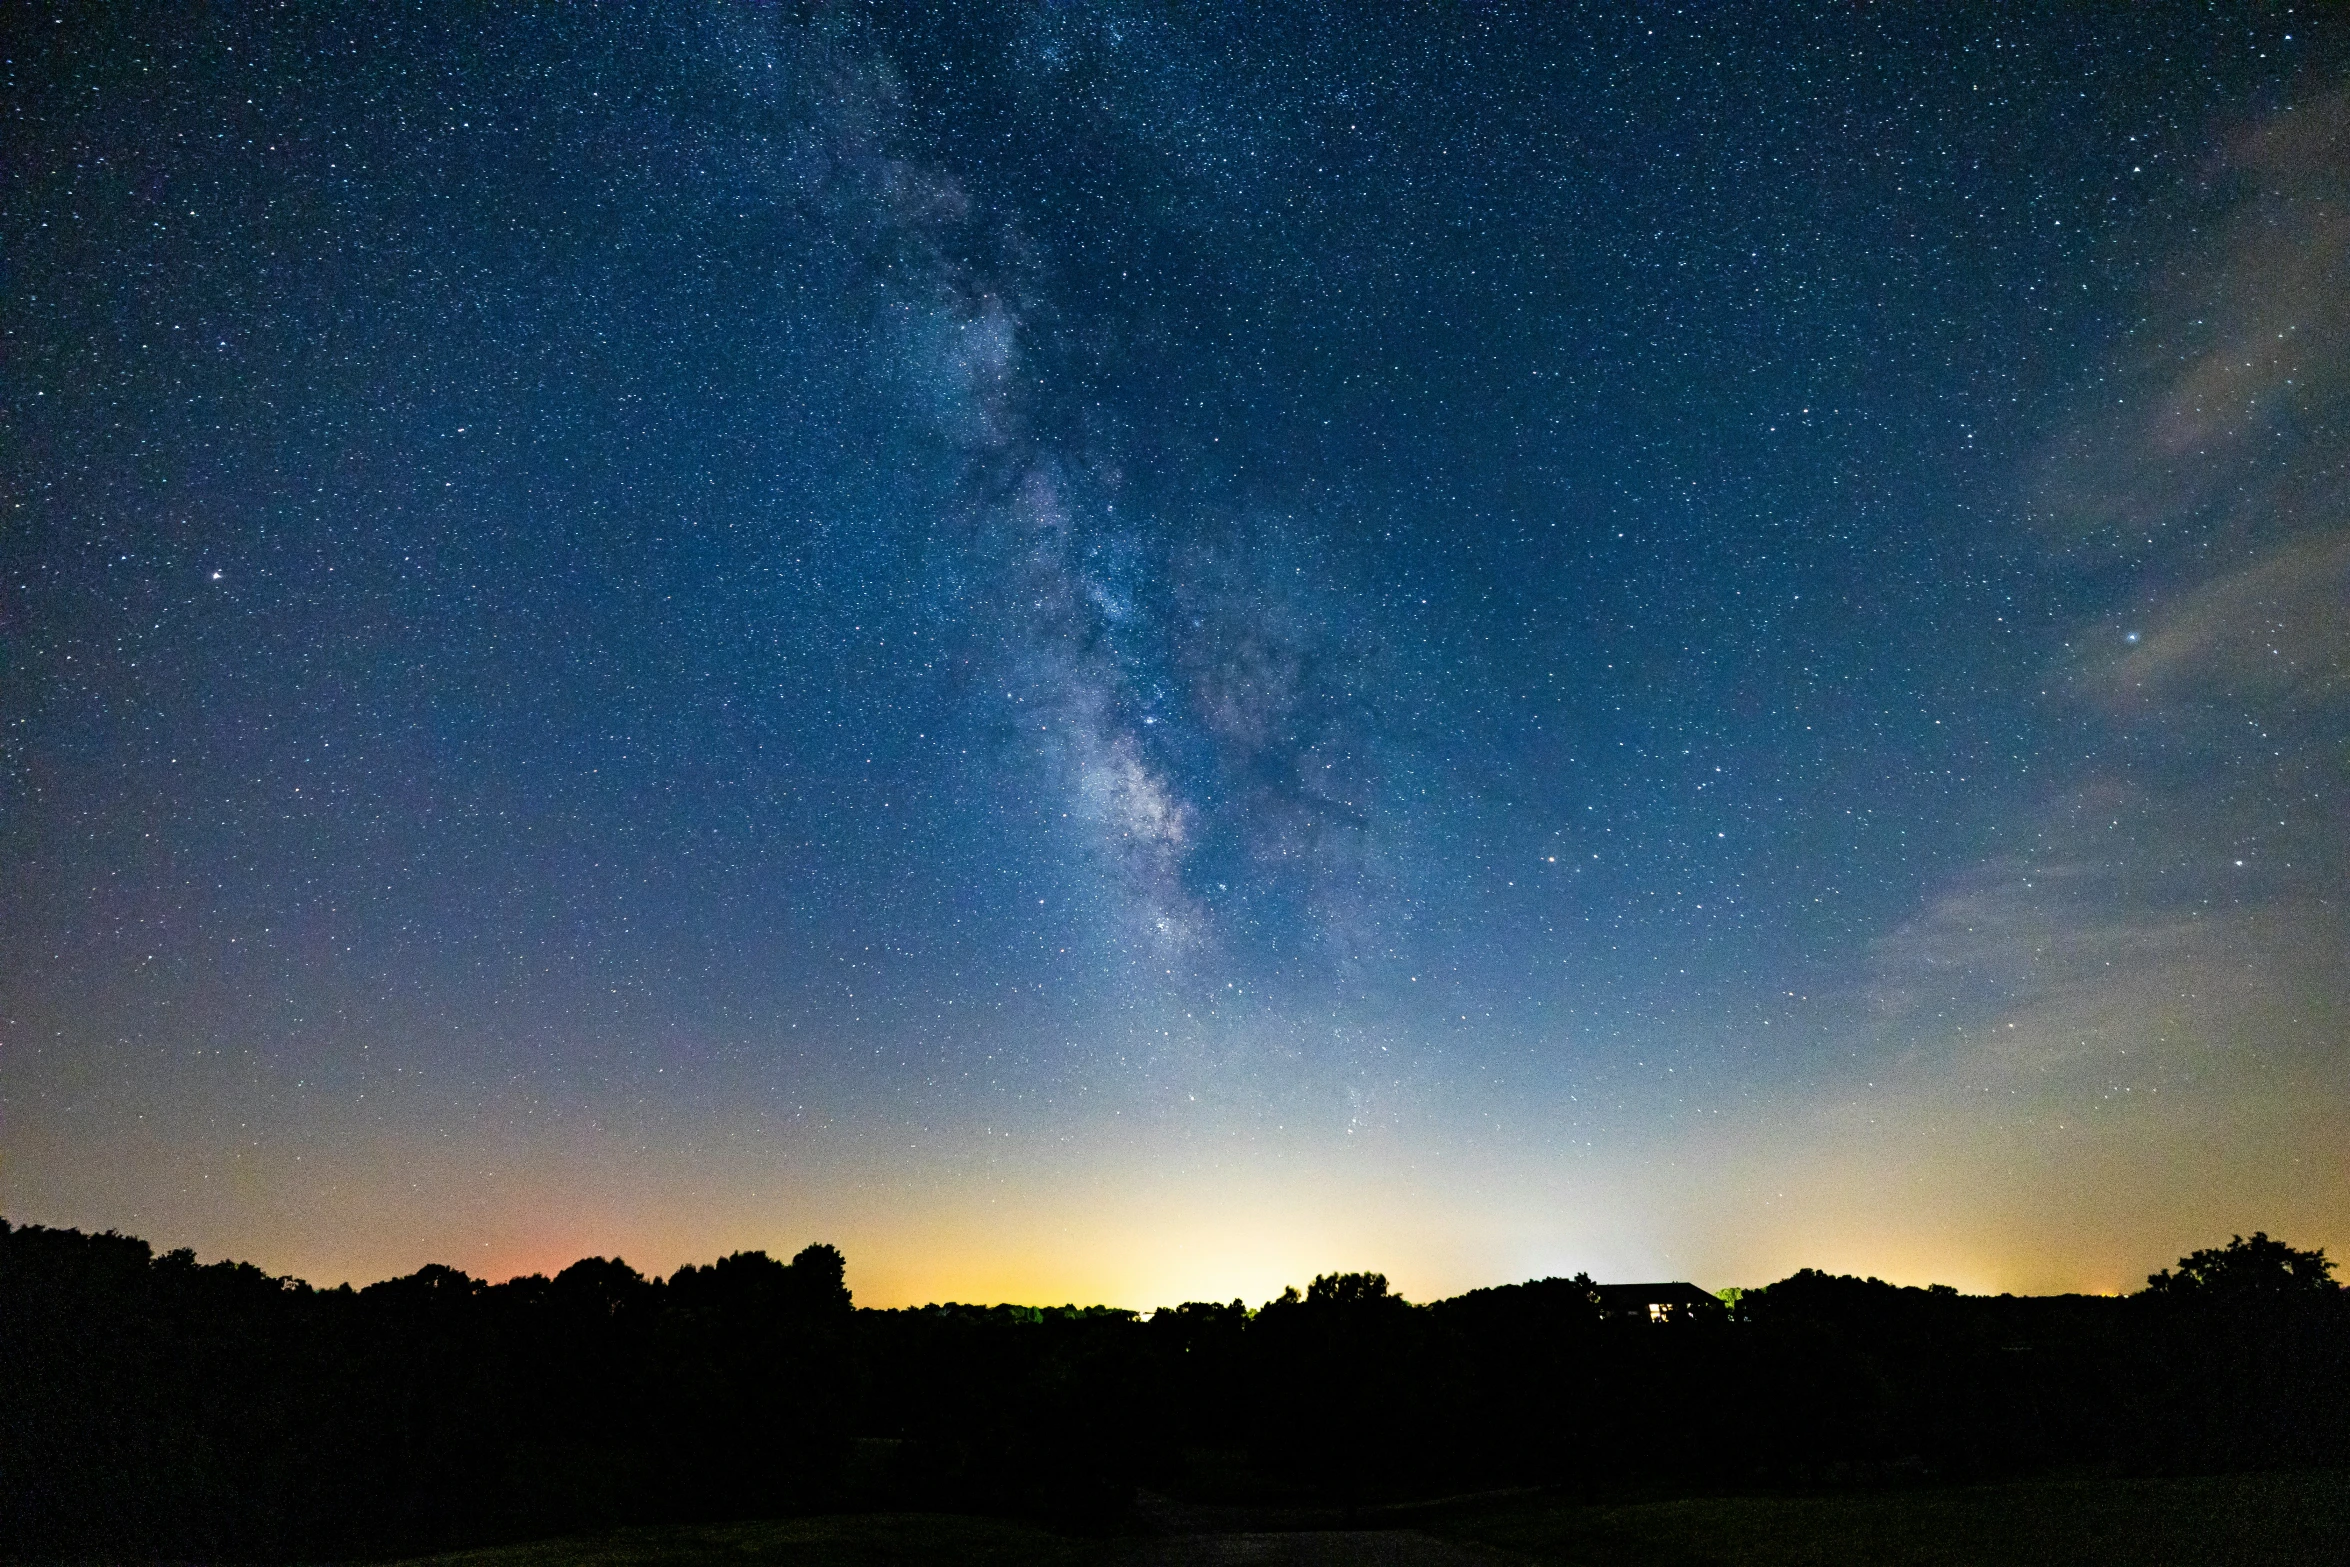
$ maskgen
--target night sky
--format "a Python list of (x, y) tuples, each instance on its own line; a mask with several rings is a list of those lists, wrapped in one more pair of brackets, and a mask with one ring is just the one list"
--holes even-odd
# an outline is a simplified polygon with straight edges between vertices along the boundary
[(1261, 1299), (1322, 1270), (1375, 1267), (1416, 1300), (1554, 1272), (1756, 1285), (1806, 1265), (1992, 1290), (2113, 1289), (2236, 1230), (2350, 1251), (2350, 15), (2296, 8), (1070, 4), (992, 7), (12, 7), (0, 29), (0, 1210), (337, 1282), (446, 1262), (496, 1278), (614, 1252), (656, 1273), (739, 1248), (840, 1244), (860, 1301)]

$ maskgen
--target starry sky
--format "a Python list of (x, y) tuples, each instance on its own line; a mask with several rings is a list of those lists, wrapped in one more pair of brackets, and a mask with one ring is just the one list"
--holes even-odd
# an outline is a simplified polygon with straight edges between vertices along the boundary
[(11, 9), (0, 29), (0, 1209), (337, 1282), (448, 1262), (495, 1278), (613, 1252), (656, 1272), (739, 1248), (840, 1244), (860, 1301), (1260, 1299), (1330, 1268), (1380, 1268), (1414, 1299), (1555, 1272), (1757, 1285), (1805, 1264), (1985, 1290), (2114, 1289), (2238, 1229), (2350, 1252), (2350, 18), (2292, 7), (1055, 4)]

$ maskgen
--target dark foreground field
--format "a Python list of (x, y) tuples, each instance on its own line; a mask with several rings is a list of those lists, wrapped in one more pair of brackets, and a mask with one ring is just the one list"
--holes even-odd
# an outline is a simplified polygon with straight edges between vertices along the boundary
[(1140, 1536), (1077, 1538), (1004, 1521), (948, 1515), (870, 1513), (776, 1522), (643, 1530), (419, 1559), (409, 1567), (882, 1567), (1176, 1567), (1180, 1564), (1263, 1564), (1267, 1567), (1463, 1567), (1470, 1563), (1538, 1562), (1583, 1567), (1805, 1567), (1853, 1564), (2032, 1567), (2078, 1564), (2331, 1564), (2350, 1559), (2350, 1474), (2308, 1473), (2163, 1480), (2067, 1480), (1837, 1496), (1712, 1498), (1597, 1506), (1525, 1496), (1373, 1511), (1357, 1521), (1384, 1528), (1331, 1529), (1205, 1528)]
[(2151, 1480), (2061, 1480), (1839, 1496), (1710, 1498), (1598, 1507), (1524, 1502), (1441, 1511), (1422, 1526), (1546, 1563), (1668, 1567), (1737, 1563), (1744, 1567), (1879, 1563), (1940, 1567), (1992, 1562), (2004, 1567), (2053, 1567), (2057, 1564), (2234, 1564), (2339, 1563), (2350, 1558), (2350, 1474), (2320, 1473)]

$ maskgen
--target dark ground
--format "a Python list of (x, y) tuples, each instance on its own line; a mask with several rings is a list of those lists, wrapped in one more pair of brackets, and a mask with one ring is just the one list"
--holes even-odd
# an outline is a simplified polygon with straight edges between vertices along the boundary
[(1071, 1537), (1016, 1523), (954, 1515), (863, 1514), (762, 1523), (647, 1530), (418, 1559), (405, 1567), (959, 1567), (1460, 1567), (1518, 1562), (1573, 1567), (1819, 1567), (1851, 1563), (1925, 1567), (2093, 1567), (2172, 1563), (2241, 1567), (2340, 1563), (2350, 1540), (2350, 1473), (2320, 1472), (2154, 1480), (2077, 1479), (1842, 1495), (1722, 1497), (1596, 1505), (1525, 1493), (1366, 1511), (1353, 1521), (1381, 1527), (1282, 1527), (1339, 1523), (1326, 1516), (1193, 1508), (1147, 1498), (1137, 1514), (1144, 1533), (1105, 1538)]

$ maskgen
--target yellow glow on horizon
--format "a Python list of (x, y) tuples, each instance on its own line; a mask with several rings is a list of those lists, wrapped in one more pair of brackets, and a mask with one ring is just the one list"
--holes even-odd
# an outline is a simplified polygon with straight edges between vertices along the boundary
[(12, 1221), (108, 1228), (332, 1285), (371, 1282), (438, 1261), (490, 1279), (557, 1271), (584, 1256), (618, 1256), (651, 1277), (747, 1248), (785, 1257), (816, 1240), (841, 1247), (860, 1304), (894, 1307), (946, 1300), (1153, 1307), (1197, 1300), (1263, 1302), (1326, 1271), (1377, 1270), (1414, 1301), (1553, 1274), (1686, 1279), (1706, 1289), (1766, 1284), (1804, 1266), (1982, 1293), (2128, 1292), (2189, 1249), (2257, 1228), (2340, 1255), (2350, 1240), (2350, 1171), (2322, 1096), (2265, 1090), (2220, 1102), (2225, 1146), (2258, 1152), (2182, 1180), (2170, 1162), (2182, 1138), (2220, 1139), (2165, 1100), (2098, 1124), (1969, 1115), (1946, 1084), (1906, 1083), (1901, 1106), (1856, 1108), (1830, 1094), (1757, 1103), (1741, 1125), (1718, 1120), (1595, 1148), (1425, 1125), (1375, 1138), (1294, 1132), (1284, 1140), (1169, 1124), (1145, 1133), (1124, 1124), (983, 1163), (949, 1139), (882, 1162), (879, 1137), (827, 1145), (569, 1127), (495, 1150), (323, 1128), (303, 1159), (140, 1144), (64, 1147), (18, 1136), (0, 1173), (0, 1211)]

